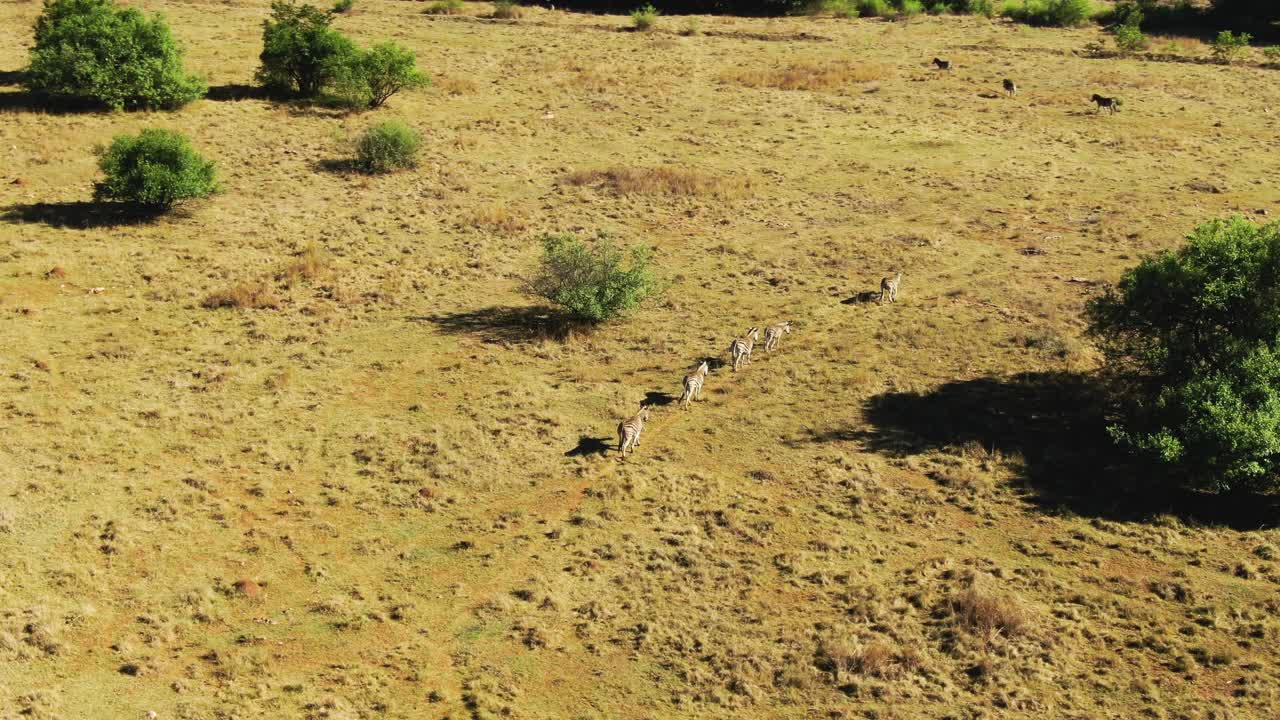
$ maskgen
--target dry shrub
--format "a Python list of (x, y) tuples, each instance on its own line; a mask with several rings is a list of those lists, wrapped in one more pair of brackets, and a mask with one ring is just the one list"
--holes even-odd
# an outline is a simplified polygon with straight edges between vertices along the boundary
[(284, 283), (286, 287), (292, 287), (302, 281), (313, 281), (326, 278), (331, 274), (331, 268), (328, 256), (318, 245), (310, 244), (286, 265), (277, 278)]
[(498, 204), (475, 210), (467, 219), (466, 224), (474, 228), (496, 232), (513, 233), (525, 229), (526, 225), (522, 219), (508, 210), (505, 206)]
[(684, 196), (708, 196), (724, 199), (742, 194), (751, 188), (753, 182), (743, 177), (724, 178), (690, 169), (668, 166), (656, 168), (633, 168), (621, 166), (616, 166), (601, 170), (585, 170), (572, 172), (565, 176), (564, 182), (570, 185), (600, 187), (618, 194), (673, 195)]
[(853, 673), (865, 676), (886, 679), (895, 678), (919, 668), (922, 664), (918, 655), (913, 650), (905, 653), (895, 651), (890, 645), (880, 641), (874, 641), (864, 646), (859, 643), (841, 640), (822, 642), (817, 654), (817, 664), (819, 668), (831, 673), (838, 678), (842, 673)]
[(263, 279), (239, 283), (223, 290), (213, 292), (206, 296), (202, 303), (203, 307), (207, 309), (232, 308), (243, 309), (274, 309), (279, 307), (280, 300), (272, 286)]
[(438, 87), (448, 95), (455, 96), (473, 92), (478, 88), (475, 82), (467, 78), (446, 76), (435, 80), (433, 84)]
[(1009, 637), (1015, 637), (1025, 633), (1027, 626), (1026, 618), (1020, 606), (1011, 598), (971, 587), (953, 596), (950, 601), (952, 612), (961, 625), (973, 633), (989, 638), (998, 635)]
[(864, 65), (847, 62), (822, 64), (810, 62), (797, 62), (783, 67), (764, 70), (758, 69), (742, 69), (725, 74), (721, 80), (754, 88), (767, 87), (785, 90), (800, 90), (819, 91), (835, 89), (854, 83), (866, 83), (883, 79), (885, 69), (876, 65)]

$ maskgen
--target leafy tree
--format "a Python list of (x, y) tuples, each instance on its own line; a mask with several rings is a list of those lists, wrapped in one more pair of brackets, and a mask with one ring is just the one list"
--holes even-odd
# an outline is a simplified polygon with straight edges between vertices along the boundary
[(257, 74), (258, 80), (274, 91), (291, 94), (295, 93), (306, 98), (316, 98), (333, 82), (357, 54), (356, 46), (344, 35), (330, 27), (334, 15), (309, 4), (296, 5), (290, 0), (276, 0), (272, 5), (272, 17), (263, 23), (263, 49), (260, 55), (261, 66)]
[(162, 129), (144, 129), (137, 135), (117, 135), (109, 146), (95, 148), (100, 168), (107, 179), (95, 184), (95, 199), (123, 200), (158, 209), (167, 209), (183, 199), (207, 196), (217, 190), (214, 163), (205, 160), (193, 149), (185, 135)]
[(25, 81), (28, 90), (62, 100), (91, 101), (116, 109), (173, 109), (203, 96), (207, 88), (202, 81), (184, 71), (181, 50), (160, 15), (148, 16), (135, 9), (118, 7), (110, 0), (46, 0), (43, 12), (35, 24), (35, 40)]
[(1218, 33), (1214, 40), (1210, 42), (1213, 56), (1222, 63), (1232, 63), (1247, 46), (1253, 37), (1248, 33), (1241, 33), (1237, 35), (1226, 29)]
[(413, 52), (392, 42), (375, 44), (369, 51), (357, 51), (339, 71), (336, 83), (338, 94), (346, 104), (375, 108), (380, 106), (393, 95), (402, 90), (423, 87), (430, 81), (415, 68), (416, 58)]
[(1280, 223), (1258, 226), (1238, 217), (1211, 221), (1195, 229), (1185, 247), (1147, 259), (1124, 275), (1118, 287), (1089, 303), (1090, 333), (1098, 340), (1106, 358), (1106, 374), (1115, 399), (1114, 422), (1109, 430), (1118, 442), (1163, 464), (1176, 480), (1207, 491), (1273, 491), (1280, 487)]
[(595, 324), (612, 319), (637, 306), (660, 290), (660, 284), (652, 267), (650, 249), (642, 244), (624, 250), (602, 233), (592, 244), (585, 243), (574, 235), (548, 235), (543, 238), (543, 256), (536, 272), (526, 283), (526, 293), (545, 299), (562, 308), (576, 321)]

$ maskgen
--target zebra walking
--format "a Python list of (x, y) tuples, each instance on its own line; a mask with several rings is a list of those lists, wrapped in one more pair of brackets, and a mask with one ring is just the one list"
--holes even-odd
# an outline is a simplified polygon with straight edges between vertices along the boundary
[(882, 278), (880, 289), (881, 287), (880, 303), (883, 304), (887, 298), (891, 303), (896, 302), (899, 287), (902, 276), (902, 272), (898, 271), (895, 276)]
[(744, 336), (735, 339), (731, 344), (729, 350), (732, 356), (733, 370), (736, 372), (742, 364), (749, 363), (754, 344), (758, 339), (759, 335), (759, 331), (758, 327), (752, 326)]
[(709, 366), (707, 362), (703, 361), (694, 373), (688, 375), (684, 378), (683, 385), (683, 391), (679, 401), (683, 407), (687, 407), (692, 400), (700, 398), (706, 377), (709, 370)]
[(642, 403), (639, 412), (635, 415), (619, 424), (618, 428), (619, 442), (619, 451), (625, 458), (627, 449), (631, 447), (633, 454), (639, 443), (641, 434), (645, 424), (649, 417), (649, 408)]
[(778, 324), (766, 327), (764, 334), (764, 348), (767, 352), (775, 349), (782, 335), (791, 333), (791, 321), (788, 320)]

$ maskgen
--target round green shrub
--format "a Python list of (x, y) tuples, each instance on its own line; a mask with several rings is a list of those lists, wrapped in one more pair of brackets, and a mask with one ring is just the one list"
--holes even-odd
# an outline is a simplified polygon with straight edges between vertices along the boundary
[(1147, 259), (1125, 274), (1117, 287), (1089, 303), (1090, 334), (1097, 339), (1106, 359), (1105, 372), (1114, 402), (1110, 432), (1118, 442), (1162, 465), (1171, 481), (1214, 492), (1280, 490), (1280, 222), (1259, 226), (1239, 218), (1212, 221), (1196, 228), (1183, 248)]
[(257, 79), (270, 90), (283, 94), (295, 94), (304, 98), (316, 98), (338, 78), (342, 71), (352, 63), (358, 52), (351, 40), (330, 26), (334, 16), (308, 4), (298, 5), (288, 0), (276, 0), (272, 5), (272, 16), (263, 23), (263, 45)]
[(158, 209), (167, 209), (181, 200), (208, 196), (217, 190), (214, 164), (204, 159), (193, 149), (185, 135), (162, 129), (144, 129), (137, 135), (117, 135), (109, 146), (95, 148), (105, 180), (95, 184), (95, 199), (127, 201)]
[(35, 24), (35, 39), (24, 83), (30, 91), (56, 99), (99, 103), (113, 109), (174, 109), (203, 96), (207, 88), (202, 81), (184, 71), (181, 50), (160, 15), (148, 17), (137, 10), (117, 7), (111, 0), (46, 0), (44, 11)]
[(592, 244), (585, 243), (574, 235), (548, 235), (543, 238), (543, 255), (535, 274), (526, 281), (526, 293), (547, 300), (561, 308), (576, 322), (595, 324), (612, 319), (634, 308), (659, 291), (661, 287), (652, 266), (650, 249), (640, 244), (624, 250), (602, 233)]
[(375, 108), (380, 106), (393, 95), (403, 90), (417, 88), (429, 84), (429, 80), (416, 69), (416, 57), (413, 52), (393, 42), (375, 44), (369, 51), (355, 51), (338, 72), (335, 83), (336, 93), (339, 101), (349, 106)]
[(369, 128), (356, 142), (356, 153), (355, 166), (366, 173), (384, 173), (416, 166), (417, 154), (421, 144), (420, 136), (414, 129), (398, 121), (388, 121)]

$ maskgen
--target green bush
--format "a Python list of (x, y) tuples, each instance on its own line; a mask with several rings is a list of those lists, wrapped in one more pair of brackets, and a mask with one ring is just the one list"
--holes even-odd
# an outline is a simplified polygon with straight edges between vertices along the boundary
[(634, 28), (641, 31), (647, 31), (652, 29), (655, 25), (660, 12), (651, 4), (647, 4), (631, 12), (630, 17)]
[(1218, 61), (1226, 63), (1234, 62), (1252, 39), (1251, 35), (1247, 33), (1234, 34), (1230, 31), (1222, 30), (1211, 43), (1212, 54)]
[(1280, 487), (1280, 222), (1259, 226), (1238, 217), (1208, 222), (1195, 229), (1183, 248), (1147, 259), (1125, 274), (1117, 287), (1089, 303), (1090, 332), (1102, 348), (1115, 404), (1110, 432), (1118, 442), (1164, 466), (1178, 482), (1209, 491), (1275, 491)]
[(526, 292), (559, 306), (578, 322), (593, 324), (610, 320), (634, 308), (660, 291), (660, 283), (652, 266), (650, 249), (642, 244), (624, 250), (602, 233), (589, 245), (573, 235), (549, 235), (543, 238), (543, 255), (535, 274), (526, 282)]
[(417, 163), (417, 154), (421, 145), (421, 138), (414, 129), (398, 121), (388, 121), (370, 128), (356, 141), (355, 166), (362, 171), (368, 173), (385, 173), (400, 169), (413, 168)]
[(1069, 27), (1081, 25), (1092, 16), (1094, 9), (1090, 0), (1025, 0), (1020, 4), (1011, 1), (1006, 3), (1002, 14), (1015, 20), (1029, 24), (1062, 27)]
[(336, 70), (334, 83), (338, 98), (347, 105), (374, 108), (379, 107), (393, 95), (403, 90), (423, 87), (430, 81), (416, 69), (416, 58), (413, 52), (392, 42), (383, 42), (375, 45), (367, 51), (356, 50), (348, 57), (343, 65)]
[(203, 159), (191, 146), (186, 137), (178, 133), (160, 129), (144, 129), (137, 135), (117, 135), (109, 145), (95, 148), (105, 180), (95, 184), (95, 199), (132, 202), (158, 209), (167, 209), (181, 200), (208, 196), (217, 190), (214, 164)]
[(337, 14), (345, 13), (353, 8), (355, 0), (337, 0), (332, 9), (332, 13)]
[(114, 109), (172, 109), (202, 97), (207, 89), (202, 81), (184, 71), (181, 50), (160, 15), (148, 17), (137, 10), (117, 7), (111, 0), (45, 0), (44, 11), (35, 24), (35, 40), (24, 82), (29, 91), (56, 99), (99, 103)]
[(492, 17), (500, 19), (519, 19), (523, 14), (523, 10), (516, 0), (497, 0), (494, 4), (494, 11)]
[(921, 0), (899, 0), (897, 12), (894, 14), (900, 17), (905, 17), (907, 18), (916, 16), (924, 12), (924, 6)]
[(1271, 46), (1263, 49), (1263, 54), (1269, 64), (1280, 64), (1280, 46)]
[(438, 0), (433, 3), (424, 11), (426, 14), (439, 15), (449, 15), (460, 14), (463, 9), (463, 5), (462, 0)]
[(270, 89), (285, 94), (296, 94), (305, 98), (316, 98), (337, 79), (344, 68), (349, 66), (357, 54), (356, 47), (348, 38), (330, 27), (334, 16), (308, 4), (298, 5), (289, 0), (276, 0), (272, 5), (272, 17), (263, 23), (263, 45), (257, 79)]
[(950, 8), (945, 2), (936, 2), (928, 7), (927, 12), (932, 15), (943, 15), (950, 12)]
[(1117, 48), (1123, 52), (1137, 52), (1147, 48), (1149, 43), (1145, 35), (1137, 25), (1123, 24), (1112, 29)]
[(860, 15), (866, 17), (884, 17), (890, 15), (893, 11), (887, 0), (857, 0), (856, 6)]

